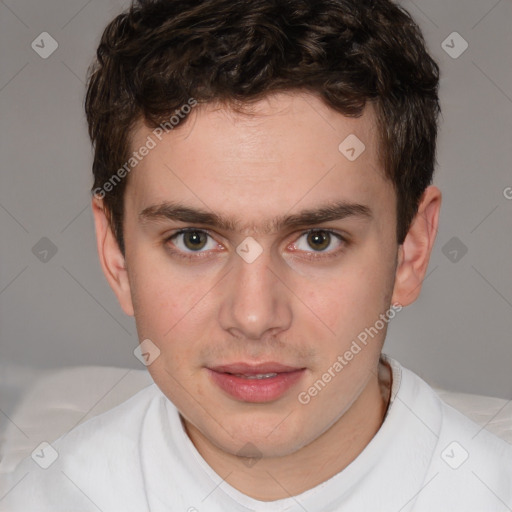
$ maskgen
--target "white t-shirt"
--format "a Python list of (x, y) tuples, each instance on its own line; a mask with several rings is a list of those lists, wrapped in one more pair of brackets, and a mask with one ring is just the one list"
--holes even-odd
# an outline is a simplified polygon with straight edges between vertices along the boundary
[(0, 486), (0, 510), (4, 512), (164, 512), (338, 512), (503, 512), (512, 510), (512, 446), (485, 430), (443, 402), (421, 378), (389, 357), (385, 357), (393, 371), (391, 400), (385, 420), (376, 435), (352, 463), (328, 480), (294, 497), (267, 502), (251, 498), (228, 484), (206, 463), (186, 434), (177, 409), (154, 383), (114, 409), (88, 420), (54, 442), (41, 452), (41, 461), (52, 461), (52, 446), (59, 456), (47, 469), (43, 469), (28, 456)]

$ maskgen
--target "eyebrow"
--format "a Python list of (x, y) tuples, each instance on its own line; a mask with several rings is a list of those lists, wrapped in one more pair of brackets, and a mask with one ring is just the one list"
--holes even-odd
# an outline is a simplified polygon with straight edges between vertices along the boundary
[[(335, 201), (314, 209), (303, 210), (296, 214), (279, 216), (267, 222), (262, 229), (264, 233), (278, 232), (286, 228), (295, 228), (308, 225), (315, 225), (331, 221), (341, 220), (349, 217), (360, 218), (364, 220), (371, 220), (373, 216), (372, 210), (366, 205), (344, 201)], [(142, 210), (139, 214), (140, 223), (156, 222), (164, 220), (173, 220), (191, 224), (201, 224), (228, 231), (242, 231), (240, 221), (222, 216), (202, 209), (192, 208), (179, 203), (166, 201), (159, 204), (150, 206)]]

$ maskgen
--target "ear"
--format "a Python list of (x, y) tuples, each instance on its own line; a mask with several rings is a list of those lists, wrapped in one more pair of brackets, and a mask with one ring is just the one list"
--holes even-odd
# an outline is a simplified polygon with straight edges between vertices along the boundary
[(134, 313), (127, 270), (124, 257), (121, 252), (119, 246), (111, 228), (110, 222), (104, 208), (103, 201), (95, 195), (92, 200), (92, 208), (94, 219), (96, 232), (97, 246), (100, 262), (105, 276), (110, 286), (116, 295), (123, 310), (128, 316), (133, 316)]
[(414, 302), (419, 295), (427, 269), (438, 228), (438, 223), (442, 197), (441, 192), (436, 186), (430, 186), (425, 189), (420, 202), (417, 213), (412, 222), (404, 242), (399, 248), (398, 261), (392, 298), (392, 303), (398, 303), (405, 307)]

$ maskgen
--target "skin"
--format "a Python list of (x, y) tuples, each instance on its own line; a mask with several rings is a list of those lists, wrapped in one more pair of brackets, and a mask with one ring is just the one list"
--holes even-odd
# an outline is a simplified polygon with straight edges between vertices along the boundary
[[(324, 105), (318, 98), (306, 93), (291, 92), (272, 95), (254, 104), (251, 115), (233, 112), (228, 106), (210, 104), (196, 107), (183, 125), (167, 133), (130, 174), (125, 194), (125, 222), (126, 258), (120, 252), (99, 198), (92, 201), (101, 266), (126, 315), (134, 315), (140, 340), (150, 338), (161, 354), (148, 368), (157, 385), (178, 408), (189, 437), (208, 464), (232, 486), (252, 497), (266, 502), (302, 493), (340, 472), (359, 455), (381, 426), (389, 397), (390, 371), (379, 359), (387, 328), (383, 329), (307, 404), (301, 404), (296, 397), (319, 379), (365, 328), (371, 327), (392, 304), (409, 305), (419, 296), (437, 230), (442, 193), (434, 186), (427, 187), (404, 244), (397, 245), (395, 195), (392, 184), (384, 178), (377, 152), (376, 120), (370, 103), (360, 118), (347, 118)], [(269, 403), (252, 403), (234, 399), (212, 384), (205, 367), (241, 361), (254, 363), (272, 361), (306, 369), (300, 381), (281, 397)], [(308, 225), (267, 232), (264, 227), (271, 219), (342, 200), (368, 205), (373, 218), (353, 216), (313, 226)], [(164, 201), (177, 201), (221, 215), (239, 222), (235, 231), (165, 219), (141, 222), (140, 211)], [(183, 235), (168, 241), (170, 236), (185, 227), (210, 230), (200, 258)], [(350, 133), (365, 143), (366, 150), (352, 163), (337, 148)], [(325, 250), (309, 244), (306, 229), (331, 229), (346, 237), (348, 244), (328, 235)], [(254, 262), (248, 264), (235, 252), (238, 245), (251, 235), (264, 250)], [(153, 130), (140, 123), (133, 135), (133, 148), (141, 146)], [(256, 456), (247, 446), (256, 446), (259, 458), (252, 464), (239, 455)], [(170, 248), (193, 257), (192, 261), (172, 254)]]

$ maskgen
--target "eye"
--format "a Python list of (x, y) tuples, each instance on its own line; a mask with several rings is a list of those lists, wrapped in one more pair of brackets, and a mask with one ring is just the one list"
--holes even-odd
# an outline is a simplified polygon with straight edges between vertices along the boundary
[[(328, 253), (329, 256), (339, 252), (335, 249), (343, 246), (346, 241), (344, 237), (334, 231), (325, 229), (312, 229), (302, 234), (298, 240), (292, 244), (293, 249), (311, 253)], [(330, 246), (332, 250), (327, 250)], [(334, 250), (332, 247), (334, 242)], [(318, 257), (316, 254), (313, 256)]]
[[(164, 242), (167, 246), (167, 250), (172, 254), (178, 257), (192, 260), (209, 256), (210, 251), (223, 247), (213, 239), (209, 232), (202, 229), (192, 228), (184, 228), (166, 238)], [(337, 256), (340, 251), (344, 246), (348, 245), (348, 241), (341, 235), (331, 230), (325, 229), (311, 229), (301, 234), (297, 241), (288, 246), (293, 251), (300, 251), (305, 253), (304, 257), (312, 259), (319, 259)]]
[[(216, 248), (219, 244), (216, 243), (206, 231), (197, 229), (190, 228), (181, 230), (175, 233), (166, 240), (166, 242), (172, 241), (173, 245), (180, 251), (185, 253), (204, 252), (203, 249), (207, 250)], [(209, 239), (210, 237), (210, 245), (208, 246)]]

